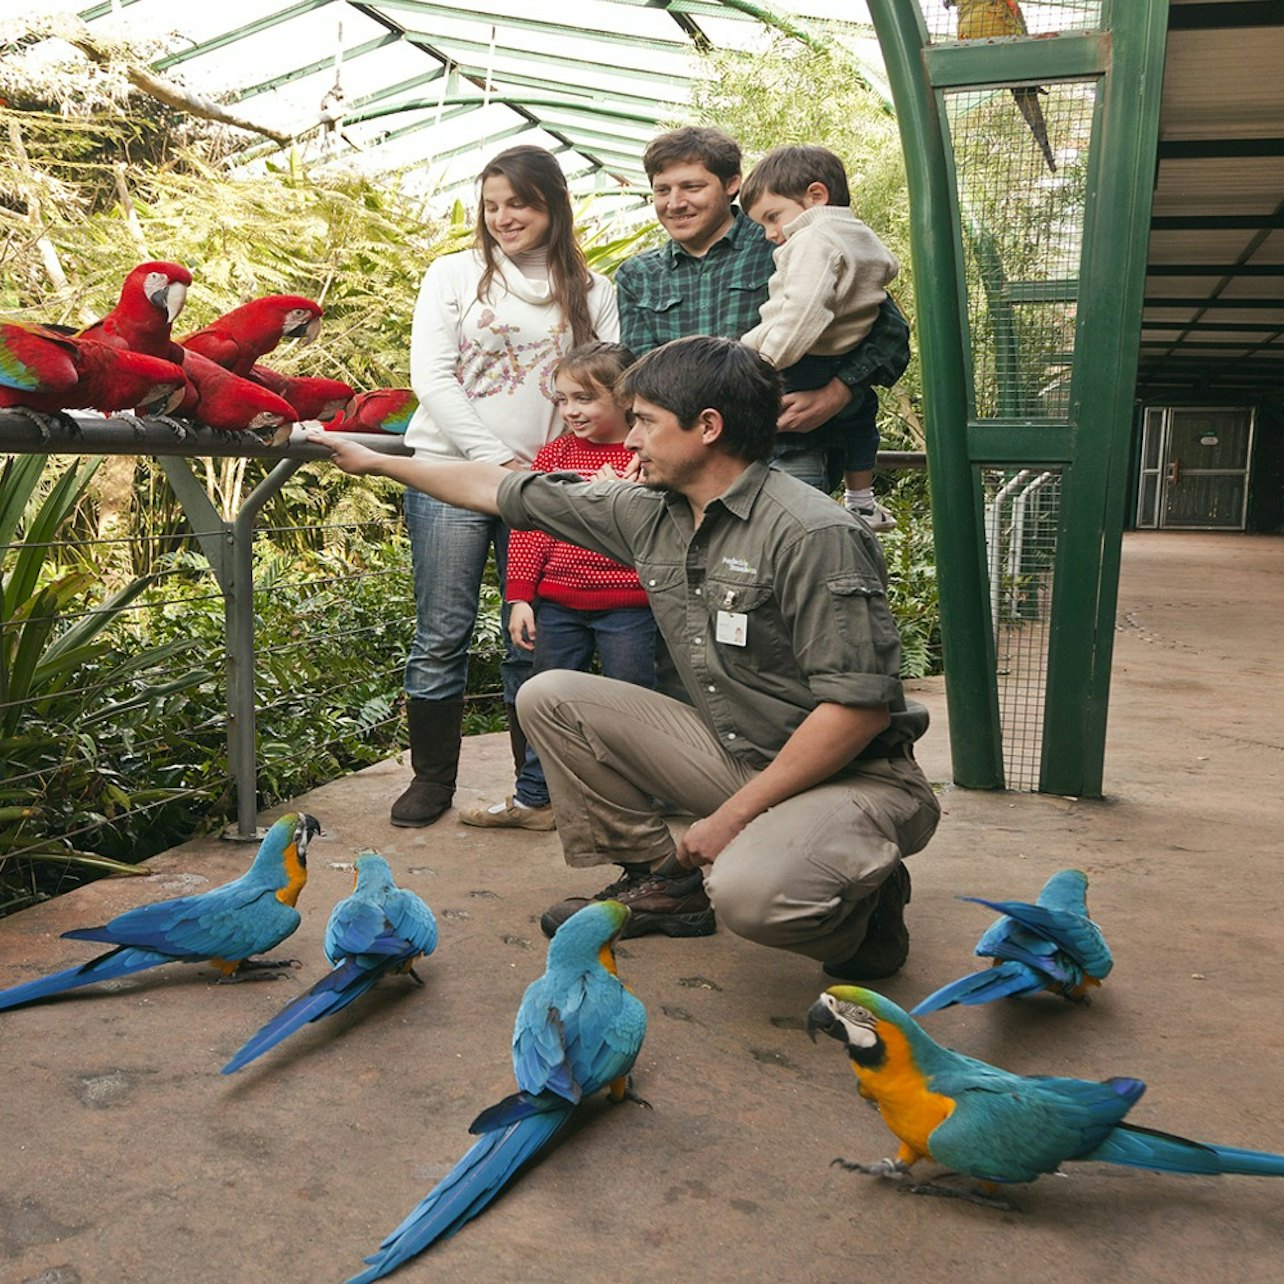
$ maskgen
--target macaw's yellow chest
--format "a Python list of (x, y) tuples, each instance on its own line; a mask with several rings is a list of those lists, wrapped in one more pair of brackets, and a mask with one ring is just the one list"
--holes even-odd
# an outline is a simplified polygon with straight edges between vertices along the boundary
[(916, 1157), (932, 1158), (928, 1139), (934, 1129), (952, 1113), (955, 1107), (953, 1099), (929, 1091), (926, 1078), (917, 1066), (904, 1035), (891, 1024), (880, 1022), (877, 1031), (884, 1044), (886, 1056), (877, 1068), (855, 1066), (863, 1095), (877, 1102), (882, 1117), (887, 1126)]
[(299, 855), (297, 845), (292, 842), (286, 847), (283, 857), (283, 862), (288, 881), (286, 886), (276, 891), (276, 898), (284, 904), (294, 907), (300, 893), (307, 881), (307, 869)]

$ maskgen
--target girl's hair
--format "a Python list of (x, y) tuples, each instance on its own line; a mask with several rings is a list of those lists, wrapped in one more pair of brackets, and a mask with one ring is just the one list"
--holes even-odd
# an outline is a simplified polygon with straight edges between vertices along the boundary
[(622, 375), (636, 360), (632, 351), (623, 344), (604, 341), (597, 341), (575, 347), (558, 360), (553, 369), (553, 376), (564, 375), (582, 381), (586, 380), (609, 393), (621, 407), (626, 407), (617, 392)]
[[(491, 177), (505, 177), (518, 199), (546, 213), (550, 219), (547, 241), (549, 280), (553, 298), (560, 312), (570, 324), (573, 344), (584, 344), (595, 337), (587, 302), (592, 279), (574, 232), (572, 208), (565, 176), (553, 154), (544, 149), (527, 144), (505, 150), (493, 158), (479, 174), (479, 184)], [(478, 287), (478, 302), (485, 301), (498, 266), (495, 256), (497, 246), (486, 225), (484, 202), (479, 200), (476, 236), (486, 266)]]

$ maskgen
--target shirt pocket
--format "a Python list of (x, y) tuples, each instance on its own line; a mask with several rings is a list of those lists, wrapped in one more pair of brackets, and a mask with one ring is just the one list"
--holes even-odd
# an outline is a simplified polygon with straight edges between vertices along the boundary
[(860, 671), (895, 675), (899, 666), (899, 637), (887, 602), (885, 586), (876, 574), (861, 572), (848, 572), (828, 577), (826, 583), (840, 634), (855, 650)]
[(641, 585), (646, 593), (653, 615), (662, 634), (676, 638), (683, 638), (685, 630), (685, 567), (663, 564), (637, 562), (636, 567)]
[[(790, 656), (790, 640), (771, 585), (737, 583), (708, 579), (701, 591), (706, 600), (708, 637), (727, 667), (760, 674), (765, 670), (777, 671), (784, 667), (791, 671), (796, 667)], [(731, 616), (744, 615), (744, 621), (728, 620), (726, 627), (734, 638), (743, 638), (743, 642), (718, 639), (719, 616), (722, 612)]]
[(666, 278), (648, 278), (636, 292), (637, 308), (650, 314), (657, 341), (663, 343), (682, 337), (681, 308), (685, 296), (674, 280)]

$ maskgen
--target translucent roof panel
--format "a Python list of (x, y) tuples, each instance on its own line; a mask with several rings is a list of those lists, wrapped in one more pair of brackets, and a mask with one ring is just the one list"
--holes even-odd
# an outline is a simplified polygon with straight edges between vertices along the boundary
[(210, 5), (174, 5), (171, 0), (110, 0), (74, 8), (59, 0), (30, 0), (28, 14), (66, 14), (101, 39), (123, 38), (148, 51), (164, 42), (151, 70), (225, 106), (240, 119), (291, 139), (311, 162), (407, 173), (416, 185), (446, 201), (471, 182), (485, 154), (520, 141), (544, 145), (559, 154), (576, 190), (634, 194), (644, 181), (640, 157), (651, 136), (685, 117), (701, 48), (759, 50), (783, 32), (817, 44), (841, 43), (857, 55), (882, 93), (882, 66), (865, 4), (845, 0), (806, 0), (785, 7), (731, 0), (566, 0), (473, 0), (465, 4), (409, 0), (224, 0)]

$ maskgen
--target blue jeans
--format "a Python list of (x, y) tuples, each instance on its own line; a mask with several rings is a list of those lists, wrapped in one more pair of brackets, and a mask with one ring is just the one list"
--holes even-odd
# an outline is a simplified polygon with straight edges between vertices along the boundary
[[(508, 528), (497, 518), (445, 504), (409, 487), (405, 495), (406, 526), (411, 545), (416, 607), (416, 632), (405, 667), (404, 685), (409, 698), (438, 700), (462, 697), (466, 691), (469, 648), (478, 613), (481, 585), (488, 554), (494, 549), (500, 585), (505, 581)], [(531, 671), (530, 655), (514, 647), (508, 637), (506, 606), (502, 620), (505, 654), (501, 669), (505, 703), (512, 704), (520, 687)]]
[(822, 491), (828, 493), (829, 487), (827, 482), (826, 453), (823, 449), (808, 450), (788, 449), (783, 452), (774, 453), (770, 461), (773, 466)]
[[(536, 637), (533, 673), (559, 669), (589, 672), (595, 651), (603, 675), (650, 689), (656, 687), (655, 622), (649, 607), (578, 610), (542, 600), (535, 603)], [(534, 750), (528, 747), (524, 766), (517, 778), (516, 799), (529, 806), (545, 807), (550, 802), (544, 771)]]

